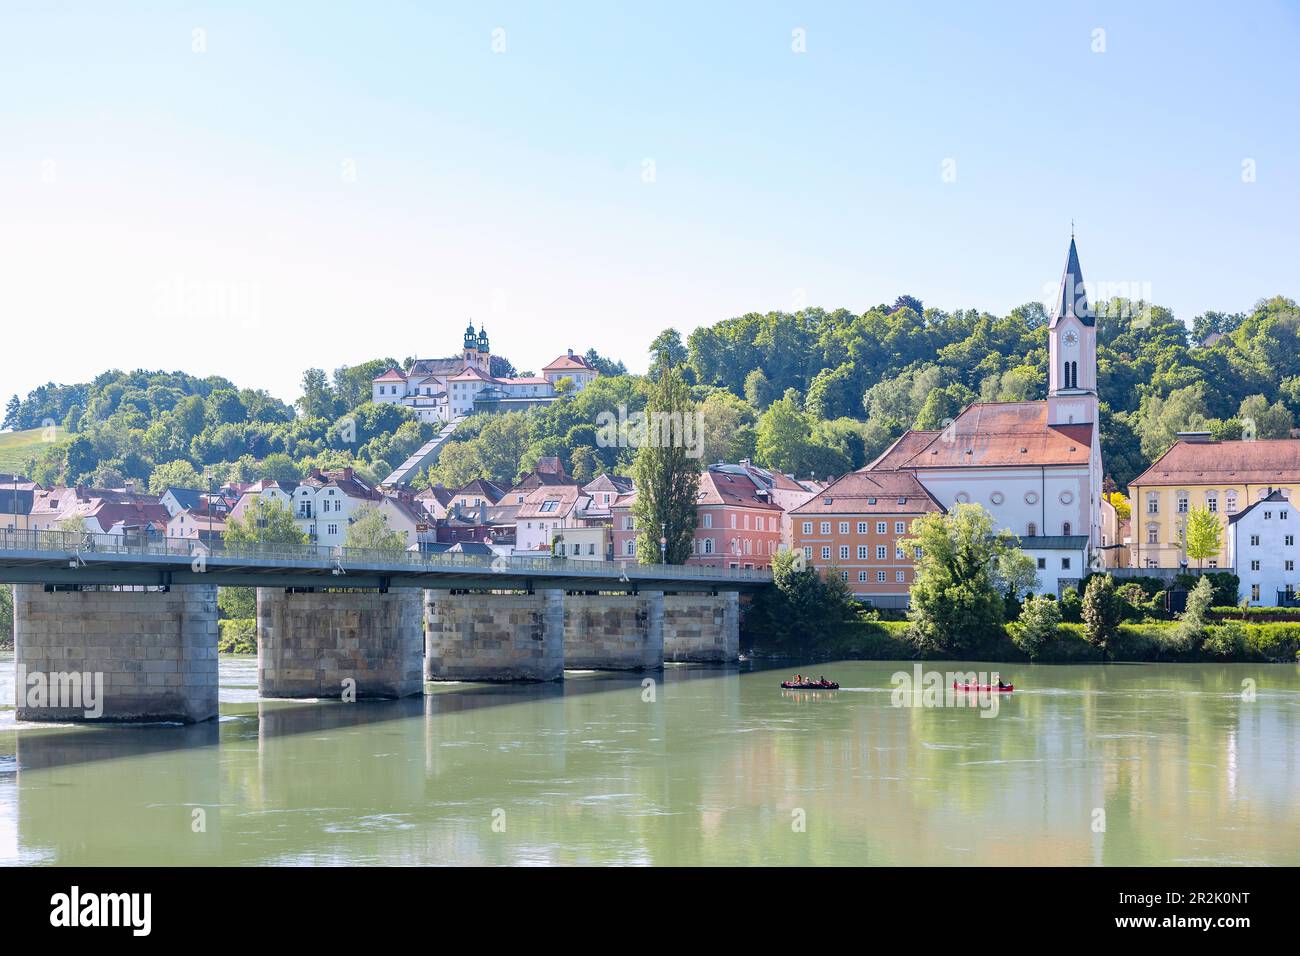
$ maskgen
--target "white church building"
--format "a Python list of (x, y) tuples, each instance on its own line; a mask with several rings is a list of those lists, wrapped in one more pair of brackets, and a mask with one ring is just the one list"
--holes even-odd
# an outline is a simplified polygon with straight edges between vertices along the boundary
[(1096, 322), (1085, 295), (1075, 242), (1072, 236), (1059, 294), (1053, 304), (1049, 328), (1049, 387), (1047, 400), (1021, 402), (972, 404), (942, 431), (909, 430), (864, 470), (910, 471), (946, 509), (961, 503), (977, 503), (991, 513), (998, 527), (1015, 533), (1022, 549), (1037, 561), (1040, 593), (1055, 593), (1077, 585), (1092, 567), (1101, 539), (1102, 470), (1098, 418)]
[(544, 404), (560, 397), (555, 385), (564, 377), (572, 381), (574, 392), (581, 391), (599, 374), (584, 358), (571, 350), (548, 365), (539, 376), (496, 377), (492, 375), (490, 346), (486, 331), (481, 327), (476, 333), (472, 324), (466, 328), (460, 355), (445, 359), (417, 359), (409, 369), (390, 368), (372, 381), (372, 400), (378, 403), (400, 403), (413, 410), (421, 421), (446, 423), (479, 410), (502, 411)]

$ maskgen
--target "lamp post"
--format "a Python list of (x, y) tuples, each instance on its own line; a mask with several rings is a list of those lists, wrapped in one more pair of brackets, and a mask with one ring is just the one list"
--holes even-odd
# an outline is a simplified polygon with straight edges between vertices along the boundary
[(659, 540), (661, 551), (661, 564), (666, 564), (666, 547), (667, 543), (666, 530), (666, 522), (661, 523), (661, 536)]

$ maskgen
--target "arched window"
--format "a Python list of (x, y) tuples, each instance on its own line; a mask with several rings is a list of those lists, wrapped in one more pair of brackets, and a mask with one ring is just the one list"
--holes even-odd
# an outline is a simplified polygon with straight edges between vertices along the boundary
[(1063, 535), (1070, 536), (1072, 532), (1072, 527), (1070, 522), (1063, 522)]
[(1035, 522), (1029, 522), (1027, 534), (1031, 537), (1037, 536), (1037, 527)]

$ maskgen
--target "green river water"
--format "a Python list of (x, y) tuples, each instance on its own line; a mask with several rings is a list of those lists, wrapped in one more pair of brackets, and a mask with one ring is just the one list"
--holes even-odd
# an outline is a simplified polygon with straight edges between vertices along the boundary
[[(668, 666), (648, 694), (640, 677), (578, 672), (552, 685), (428, 685), (424, 699), (362, 703), (258, 701), (254, 658), (221, 659), (221, 719), (196, 726), (55, 726), (15, 723), (13, 654), (0, 654), (0, 864), (628, 864), (1107, 865), (1300, 864), (1300, 667), (1285, 665), (1002, 666), (1018, 687), (989, 718), (977, 706), (894, 707), (890, 676), (912, 663), (844, 662), (817, 667), (843, 685), (838, 692), (782, 692), (776, 685), (788, 670)], [(962, 665), (927, 664), (945, 672)]]

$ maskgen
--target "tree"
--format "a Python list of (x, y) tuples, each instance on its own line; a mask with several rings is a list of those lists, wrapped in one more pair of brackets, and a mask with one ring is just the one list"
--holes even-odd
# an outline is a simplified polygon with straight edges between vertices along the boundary
[(833, 567), (818, 569), (804, 562), (802, 552), (785, 550), (777, 553), (772, 559), (773, 587), (755, 595), (752, 607), (746, 616), (746, 633), (761, 637), (764, 641), (796, 651), (814, 635), (818, 638), (833, 637), (845, 622), (857, 617), (857, 605), (846, 583)]
[(402, 533), (389, 528), (386, 515), (374, 504), (367, 503), (359, 506), (354, 512), (345, 537), (344, 547), (388, 551), (404, 551), (406, 547), (406, 538)]
[(1013, 633), (1013, 642), (1032, 659), (1036, 658), (1043, 647), (1055, 637), (1061, 620), (1061, 612), (1058, 602), (1048, 595), (1030, 595), (1023, 603), (1018, 621), (1019, 626)]
[(164, 463), (155, 467), (150, 475), (148, 486), (149, 495), (161, 495), (170, 487), (190, 489), (206, 490), (201, 475), (189, 461), (179, 460)]
[(1119, 631), (1119, 625), (1123, 618), (1123, 602), (1116, 592), (1114, 579), (1111, 575), (1098, 574), (1089, 579), (1082, 602), (1082, 613), (1085, 639), (1101, 650), (1103, 662), (1114, 647)]
[(1180, 615), (1176, 635), (1179, 645), (1186, 651), (1194, 651), (1205, 637), (1209, 612), (1213, 603), (1214, 587), (1209, 577), (1203, 575), (1189, 593), (1184, 612)]
[(1270, 406), (1263, 394), (1248, 396), (1241, 404), (1237, 416), (1241, 423), (1240, 435), (1232, 436), (1248, 439), (1288, 439), (1294, 424), (1292, 413), (1281, 400)]
[(297, 527), (289, 510), (278, 501), (264, 496), (258, 496), (245, 511), (242, 518), (232, 518), (227, 522), (223, 540), (225, 546), (238, 547), (277, 544), (302, 545), (307, 544), (307, 535)]
[(718, 389), (711, 392), (699, 405), (703, 427), (702, 446), (702, 458), (705, 463), (733, 462), (744, 456), (741, 452), (752, 431), (754, 420), (753, 409), (744, 401), (725, 389)]
[(949, 513), (928, 513), (914, 520), (911, 536), (903, 539), (901, 545), (917, 552), (910, 615), (914, 639), (924, 651), (947, 653), (977, 650), (1000, 636), (1006, 607), (996, 570), (1006, 554), (1014, 548), (1014, 538), (1008, 531), (995, 532), (992, 516), (978, 504), (959, 504)]
[(1188, 514), (1185, 530), (1186, 552), (1189, 558), (1197, 561), (1198, 572), (1203, 568), (1203, 560), (1216, 557), (1220, 553), (1222, 530), (1217, 516), (1206, 509), (1191, 509)]
[(633, 512), (638, 533), (637, 554), (643, 563), (657, 562), (661, 555), (661, 536), (667, 540), (662, 551), (668, 564), (683, 564), (690, 555), (696, 523), (696, 501), (700, 475), (698, 458), (692, 458), (679, 430), (675, 436), (662, 423), (694, 421), (695, 406), (680, 368), (670, 364), (667, 353), (660, 353), (661, 373), (651, 388), (646, 409), (646, 420), (651, 426), (637, 452), (633, 467), (633, 477), (636, 489)]
[(755, 410), (762, 411), (775, 399), (775, 392), (766, 375), (760, 367), (750, 371), (745, 378), (743, 390), (745, 399)]
[(336, 416), (338, 409), (333, 391), (329, 384), (326, 374), (322, 369), (310, 368), (304, 372), (302, 380), (303, 394), (296, 403), (304, 418), (321, 418), (332, 419)]
[(574, 481), (580, 484), (584, 484), (594, 479), (598, 472), (599, 462), (594, 448), (589, 445), (580, 445), (573, 449), (570, 456), (570, 474)]
[(667, 328), (654, 339), (649, 348), (652, 362), (649, 374), (653, 378), (658, 378), (665, 368), (682, 366), (687, 360), (688, 353), (679, 332), (673, 328)]

